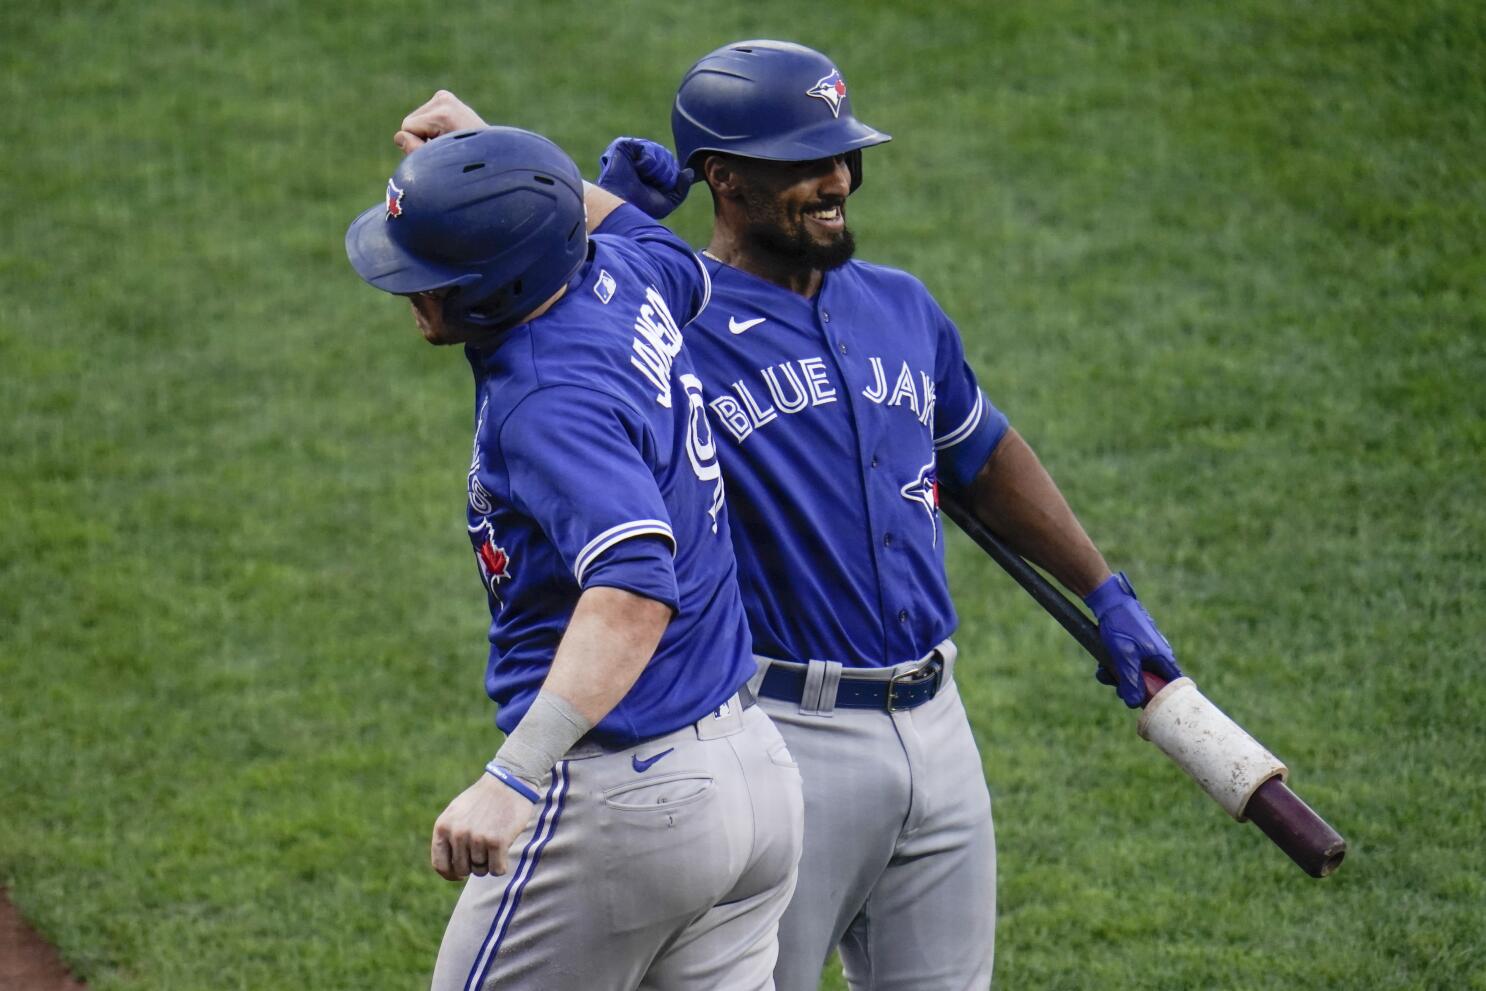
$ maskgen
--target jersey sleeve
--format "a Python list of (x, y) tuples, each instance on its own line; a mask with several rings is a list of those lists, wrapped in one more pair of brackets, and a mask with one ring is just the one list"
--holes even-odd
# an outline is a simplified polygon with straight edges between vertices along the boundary
[(609, 214), (594, 233), (626, 238), (642, 249), (648, 267), (657, 279), (657, 284), (669, 308), (683, 326), (691, 322), (705, 309), (711, 294), (710, 276), (701, 260), (681, 238), (633, 205), (625, 203)]
[(568, 385), (543, 388), (523, 399), (502, 424), (499, 439), (514, 507), (535, 521), (553, 545), (581, 588), (599, 585), (621, 588), (679, 609), (679, 597), (673, 562), (675, 543), (669, 516), (652, 469), (654, 440), (642, 417), (621, 401), (592, 389)]
[(939, 478), (952, 488), (966, 488), (1009, 428), (1007, 417), (991, 403), (980, 388), (976, 377), (965, 358), (962, 340), (956, 326), (931, 298), (928, 302), (933, 310), (937, 337), (934, 432), (933, 440)]

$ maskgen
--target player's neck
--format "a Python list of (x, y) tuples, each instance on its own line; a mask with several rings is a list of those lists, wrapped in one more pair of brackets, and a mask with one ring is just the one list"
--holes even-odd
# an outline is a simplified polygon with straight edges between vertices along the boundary
[(567, 293), (568, 285), (564, 284), (545, 301), (528, 315), (523, 322), (528, 322), (541, 316), (549, 310)]
[(802, 268), (798, 259), (781, 256), (744, 241), (722, 225), (716, 225), (706, 253), (724, 263), (807, 298), (813, 298), (819, 290), (822, 280), (822, 271), (812, 268)]

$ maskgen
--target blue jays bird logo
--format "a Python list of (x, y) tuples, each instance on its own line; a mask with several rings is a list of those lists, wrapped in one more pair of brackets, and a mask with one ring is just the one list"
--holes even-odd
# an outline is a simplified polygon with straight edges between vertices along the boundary
[(932, 527), (934, 544), (936, 547), (939, 529), (938, 514), (938, 488), (935, 462), (931, 461), (920, 469), (918, 476), (900, 489), (900, 493), (906, 500), (922, 506), (927, 514)]
[(400, 217), (403, 211), (401, 204), (404, 191), (396, 186), (390, 178), (387, 185), (386, 202), (387, 217), (391, 219)]
[(495, 543), (493, 528), (488, 519), (475, 526), (469, 527), (469, 534), (475, 553), (482, 581), (493, 598), (504, 607), (498, 589), (500, 583), (513, 578), (510, 569), (510, 559), (506, 550)]
[(827, 103), (835, 117), (839, 117), (840, 108), (847, 94), (847, 87), (838, 70), (834, 68), (829, 74), (823, 77), (808, 91), (806, 95), (820, 99)]

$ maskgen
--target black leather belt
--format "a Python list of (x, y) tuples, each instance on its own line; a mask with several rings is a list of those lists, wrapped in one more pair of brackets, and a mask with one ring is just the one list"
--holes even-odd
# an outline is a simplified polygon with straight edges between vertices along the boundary
[[(943, 679), (943, 659), (936, 653), (927, 665), (890, 679), (853, 678), (849, 669), (844, 669), (836, 690), (834, 706), (839, 708), (876, 709), (889, 712), (912, 709), (932, 699), (940, 689)], [(808, 668), (770, 664), (759, 687), (759, 694), (765, 697), (798, 704), (802, 701)]]

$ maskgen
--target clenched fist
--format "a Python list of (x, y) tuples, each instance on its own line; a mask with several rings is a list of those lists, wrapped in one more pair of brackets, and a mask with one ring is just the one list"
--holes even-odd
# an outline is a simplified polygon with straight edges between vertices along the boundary
[(511, 845), (528, 824), (537, 805), (487, 773), (455, 798), (437, 819), (432, 835), (431, 860), (434, 870), (447, 880), (458, 881), (468, 876), (503, 875), (509, 871), (508, 851)]
[(406, 154), (441, 135), (457, 131), (485, 127), (486, 123), (478, 114), (448, 90), (439, 90), (432, 98), (404, 118), (401, 127), (394, 136), (394, 142)]

